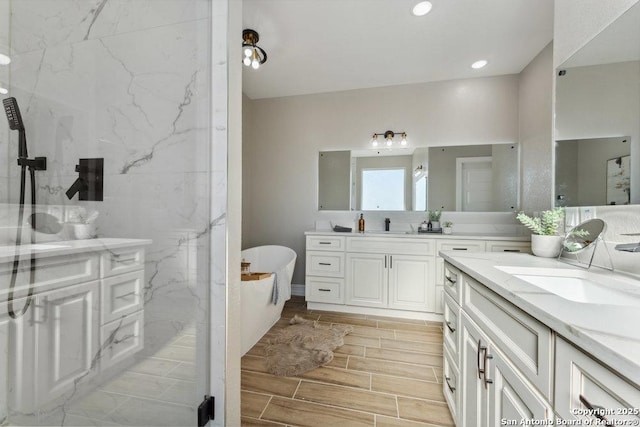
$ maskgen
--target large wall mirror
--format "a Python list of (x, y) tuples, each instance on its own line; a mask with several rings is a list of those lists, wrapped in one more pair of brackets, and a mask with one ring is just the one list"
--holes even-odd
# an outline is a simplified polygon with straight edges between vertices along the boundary
[(556, 78), (555, 196), (556, 206), (586, 206), (640, 204), (640, 3), (637, 3), (559, 67)]
[(518, 143), (498, 144), (366, 150), (323, 151), (319, 153), (318, 200), (318, 210), (338, 210), (423, 211), (428, 210), (492, 212), (517, 211), (519, 204), (519, 156)]

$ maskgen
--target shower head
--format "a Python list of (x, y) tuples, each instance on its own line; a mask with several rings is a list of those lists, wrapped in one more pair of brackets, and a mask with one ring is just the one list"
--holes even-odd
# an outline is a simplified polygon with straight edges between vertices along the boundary
[(14, 97), (3, 99), (3, 103), (8, 120), (10, 129), (19, 131), (19, 137), (18, 158), (28, 158), (25, 129), (20, 112), (17, 101)]
[(3, 99), (3, 103), (7, 117), (9, 122), (9, 126), (11, 130), (16, 130), (23, 131), (25, 130), (21, 115), (18, 107), (17, 100), (13, 97)]

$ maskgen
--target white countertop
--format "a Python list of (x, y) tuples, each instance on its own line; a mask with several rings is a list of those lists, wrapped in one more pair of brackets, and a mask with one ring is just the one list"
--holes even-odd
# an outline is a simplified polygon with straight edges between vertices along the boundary
[(450, 239), (459, 240), (484, 240), (507, 241), (530, 241), (530, 235), (495, 234), (481, 233), (454, 233), (450, 234), (430, 233), (406, 232), (389, 232), (373, 230), (364, 233), (354, 232), (335, 232), (328, 230), (326, 231), (307, 231), (304, 235), (335, 236), (360, 237), (419, 238)]
[[(465, 252), (441, 251), (440, 255), (447, 261), (552, 329), (603, 363), (627, 378), (640, 388), (640, 293), (640, 280), (636, 277), (618, 274), (594, 266), (587, 270), (552, 259), (536, 257), (528, 254), (477, 252)], [(585, 279), (605, 284), (604, 292), (610, 292), (628, 299), (628, 303), (604, 303), (600, 300), (585, 302), (576, 302), (556, 295), (496, 267), (524, 271), (530, 268), (531, 274), (537, 274), (534, 269), (556, 269), (556, 276), (568, 276), (578, 275)], [(553, 278), (547, 277), (549, 283)]]
[(0, 263), (9, 262), (13, 261), (17, 248), (22, 260), (29, 257), (32, 252), (39, 258), (89, 252), (97, 252), (119, 248), (148, 245), (152, 243), (151, 239), (103, 238), (62, 241), (58, 241), (42, 243), (38, 243), (34, 245), (26, 244), (18, 246), (12, 245), (0, 246)]

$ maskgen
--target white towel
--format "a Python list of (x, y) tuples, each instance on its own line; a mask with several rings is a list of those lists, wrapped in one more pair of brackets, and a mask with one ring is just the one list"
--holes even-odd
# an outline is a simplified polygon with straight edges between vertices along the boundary
[(288, 285), (291, 281), (286, 266), (277, 271), (278, 272), (273, 272), (274, 278), (273, 290), (272, 295), (272, 304), (277, 305), (280, 300), (280, 298), (284, 298), (285, 301), (290, 299), (291, 295), (290, 286)]

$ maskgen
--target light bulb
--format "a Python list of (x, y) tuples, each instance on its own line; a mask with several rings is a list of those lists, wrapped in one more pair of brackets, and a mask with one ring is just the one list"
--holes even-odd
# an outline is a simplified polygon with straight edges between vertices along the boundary
[(421, 1), (414, 6), (412, 10), (413, 15), (418, 16), (423, 16), (430, 12), (432, 8), (432, 4), (428, 1)]
[(244, 53), (245, 57), (251, 57), (253, 52), (252, 53), (252, 49), (249, 47), (245, 47), (244, 49)]
[(4, 95), (7, 94), (8, 94), (8, 90), (5, 88), (1, 86), (0, 87), (0, 94)]
[(378, 145), (377, 136), (375, 133), (372, 137), (372, 138), (370, 142), (374, 147)]
[(404, 132), (402, 135), (401, 144), (402, 146), (406, 146), (407, 144), (406, 135)]
[(258, 69), (260, 66), (260, 64), (258, 60), (257, 59), (253, 59), (251, 62), (251, 65), (253, 69)]
[(386, 144), (387, 146), (391, 146), (393, 142), (391, 137), (387, 137), (389, 138), (386, 138)]
[(251, 58), (249, 57), (245, 57), (243, 60), (243, 64), (246, 66), (250, 66), (251, 64)]
[(8, 56), (4, 54), (0, 53), (0, 65), (6, 65), (10, 64), (11, 60), (12, 59)]
[(471, 65), (472, 68), (477, 69), (483, 68), (483, 67), (487, 65), (488, 61), (484, 60), (480, 60), (475, 62)]

